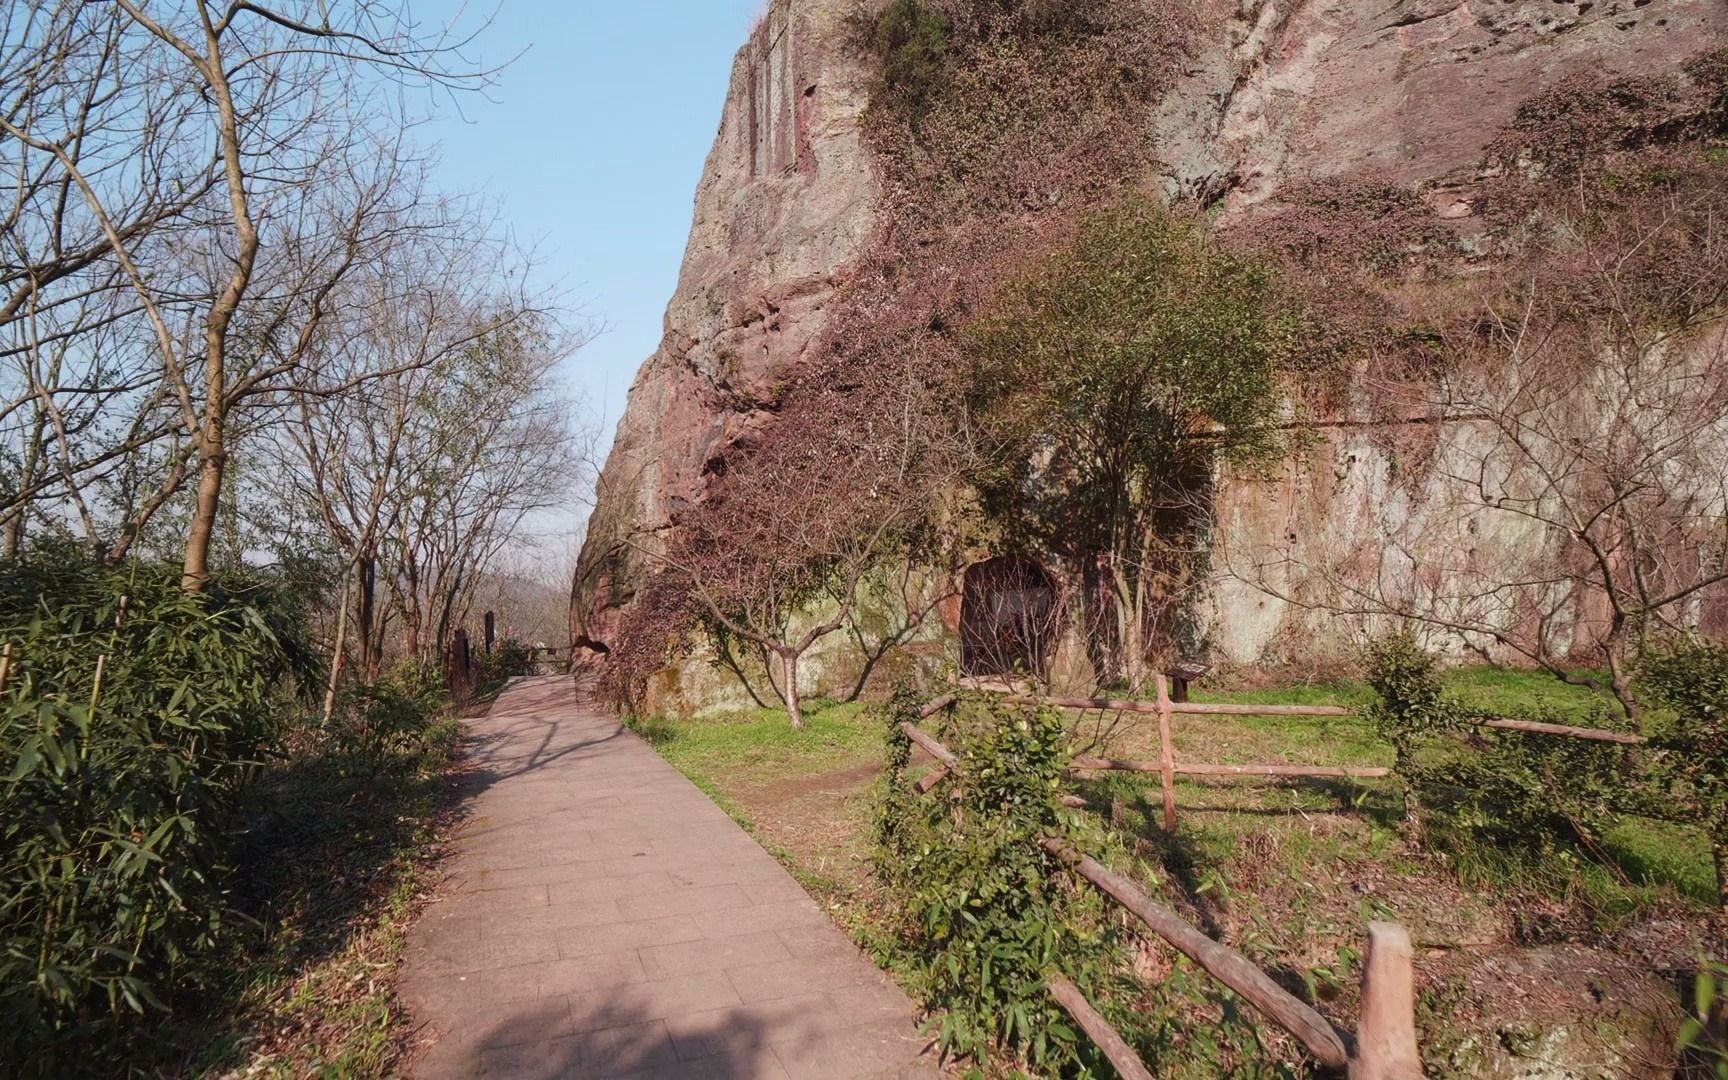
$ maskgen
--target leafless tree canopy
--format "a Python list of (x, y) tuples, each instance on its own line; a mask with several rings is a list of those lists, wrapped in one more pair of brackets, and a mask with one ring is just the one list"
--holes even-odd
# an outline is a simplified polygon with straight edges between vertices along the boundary
[(476, 581), (528, 514), (566, 498), (572, 487), (574, 419), (553, 374), (585, 337), (564, 323), (552, 297), (528, 287), (529, 267), (476, 200), (437, 191), (434, 159), (412, 141), (417, 113), (436, 99), (485, 89), (496, 74), (470, 52), (477, 26), (451, 31), (415, 22), (404, 3), (222, 0), (19, 0), (0, 14), (0, 356), (0, 524), (7, 555), (47, 537), (69, 537), (110, 562), (124, 559), (142, 543), (182, 559), (187, 589), (202, 589), (223, 522), (254, 502), (273, 506), (277, 528), (307, 525), (346, 569), (366, 671), (378, 673), (387, 623), (395, 619), (408, 653), (429, 656), (463, 618)]

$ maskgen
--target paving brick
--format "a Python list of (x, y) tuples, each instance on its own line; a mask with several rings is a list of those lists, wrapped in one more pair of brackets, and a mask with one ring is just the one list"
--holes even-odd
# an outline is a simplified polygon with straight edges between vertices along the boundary
[(847, 1026), (847, 1020), (826, 996), (816, 995), (669, 1017), (667, 1025), (681, 1059), (700, 1059), (716, 1057), (737, 1061), (766, 1058), (768, 1049), (775, 1040), (794, 1041), (813, 1039), (828, 1031)]
[(529, 932), (512, 934), (486, 928), (477, 923), (460, 931), (441, 934), (436, 942), (415, 952), (411, 960), (418, 970), (431, 974), (460, 974), (558, 959), (560, 955), (557, 941), (550, 934)]
[(777, 1040), (772, 1044), (778, 1061), (792, 1080), (823, 1080), (836, 1076), (857, 1077), (895, 1070), (917, 1059), (925, 1043), (908, 1025), (905, 1030), (892, 1032), (875, 1028), (843, 1028), (822, 1032), (814, 1037)]
[(689, 916), (677, 915), (662, 918), (620, 922), (597, 926), (566, 928), (556, 931), (557, 952), (564, 958), (574, 958), (626, 949), (639, 948), (700, 940), (705, 936)]
[(643, 1070), (618, 1074), (611, 1080), (787, 1080), (787, 1075), (771, 1052), (761, 1056), (753, 1056), (747, 1060), (737, 1060), (724, 1055), (694, 1060), (684, 1060)]
[(773, 933), (765, 931), (734, 936), (699, 940), (640, 949), (640, 954), (645, 969), (652, 978), (673, 978), (762, 964), (767, 961), (790, 958), (791, 954)]
[(719, 937), (753, 932), (799, 928), (819, 928), (831, 934), (838, 934), (831, 921), (808, 896), (796, 900), (772, 904), (718, 909), (693, 913), (691, 917), (706, 936)]
[(471, 813), (451, 856), (449, 876), (425, 916), (412, 930), (398, 989), (432, 1044), (413, 1066), (419, 1077), (593, 1077), (684, 1078), (933, 1075), (914, 1030), (912, 1005), (833, 925), (782, 867), (686, 779), (614, 719), (578, 708), (569, 680), (552, 678), (514, 681), (474, 727), (473, 769), (463, 788)]
[[(647, 977), (636, 950), (629, 950), (553, 961), (482, 973), (487, 991), (513, 993), (519, 996), (577, 995), (593, 991), (645, 981)], [(525, 986), (529, 988), (527, 994), (518, 989)]]
[(712, 886), (685, 886), (669, 885), (659, 890), (631, 897), (624, 909), (635, 918), (651, 918), (747, 906), (752, 902), (736, 885), (727, 884)]
[(820, 925), (797, 926), (777, 929), (775, 933), (793, 956), (810, 958), (819, 957), (837, 958), (852, 957), (863, 959), (862, 951), (850, 938), (831, 923)]
[(571, 1029), (576, 1033), (653, 1019), (659, 1019), (743, 1006), (725, 973), (716, 973), (631, 984), (574, 996), (569, 999)]
[(868, 985), (880, 978), (880, 973), (856, 956), (848, 958), (806, 957), (728, 968), (728, 974), (741, 998), (747, 1004), (824, 991)]

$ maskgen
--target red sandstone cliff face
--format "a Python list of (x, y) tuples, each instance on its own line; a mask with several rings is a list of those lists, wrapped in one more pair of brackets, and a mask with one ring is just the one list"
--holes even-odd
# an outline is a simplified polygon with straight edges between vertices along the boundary
[[(1162, 165), (1158, 179), (1171, 196), (1218, 204), (1227, 223), (1273, 208), (1288, 183), (1371, 171), (1421, 192), (1436, 216), (1469, 227), (1484, 149), (1527, 98), (1573, 73), (1667, 74), (1701, 51), (1728, 43), (1728, 2), (1713, 0), (1253, 0), (1211, 6), (1199, 46), (1174, 89), (1148, 120)], [(599, 501), (575, 585), (571, 615), (577, 633), (604, 642), (647, 566), (641, 552), (682, 501), (701, 498), (704, 464), (723, 446), (770, 422), (776, 387), (823, 333), (827, 301), (874, 228), (877, 191), (859, 125), (868, 74), (847, 48), (842, 0), (777, 0), (738, 57), (720, 131), (697, 196), (695, 220), (679, 287), (668, 310), (665, 341), (638, 376), (600, 483)], [(1331, 448), (1357, 472), (1333, 485), (1244, 485), (1220, 506), (1219, 529), (1281, 521), (1280, 492), (1303, 503), (1306, 539), (1357, 543), (1374, 521), (1421, 512), (1375, 474), (1377, 458), (1346, 439)], [(1250, 660), (1279, 634), (1288, 612), (1266, 597), (1223, 588), (1216, 603), (1225, 651)], [(1311, 506), (1333, 487), (1352, 493), (1348, 500)]]
[(678, 286), (667, 310), (663, 342), (637, 375), (599, 482), (598, 499), (575, 583), (571, 617), (576, 634), (604, 643), (645, 570), (650, 547), (682, 502), (701, 498), (705, 462), (770, 419), (779, 382), (798, 365), (824, 329), (826, 303), (845, 268), (867, 240), (873, 223), (874, 176), (858, 125), (867, 101), (864, 70), (845, 45), (845, 4), (815, 0), (775, 0), (736, 58), (720, 127), (696, 195), (694, 219)]

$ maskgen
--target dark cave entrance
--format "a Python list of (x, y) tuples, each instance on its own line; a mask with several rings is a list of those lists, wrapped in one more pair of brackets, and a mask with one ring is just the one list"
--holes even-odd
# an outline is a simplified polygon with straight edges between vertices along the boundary
[(1056, 642), (1059, 618), (1057, 585), (1051, 574), (1035, 561), (1006, 555), (972, 565), (965, 571), (960, 624), (963, 676), (1044, 675)]

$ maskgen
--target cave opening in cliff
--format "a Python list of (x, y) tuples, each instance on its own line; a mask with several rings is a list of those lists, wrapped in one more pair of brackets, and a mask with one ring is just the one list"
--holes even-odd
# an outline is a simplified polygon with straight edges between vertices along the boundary
[(964, 576), (960, 625), (962, 644), (962, 674), (977, 677), (1025, 675), (1042, 676), (1046, 671), (1056, 643), (1059, 618), (1058, 590), (1053, 576), (1034, 560), (1003, 555), (970, 566)]

